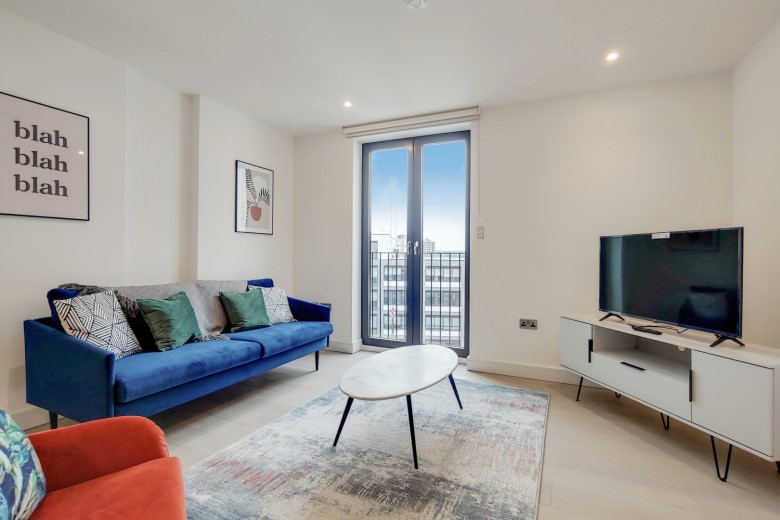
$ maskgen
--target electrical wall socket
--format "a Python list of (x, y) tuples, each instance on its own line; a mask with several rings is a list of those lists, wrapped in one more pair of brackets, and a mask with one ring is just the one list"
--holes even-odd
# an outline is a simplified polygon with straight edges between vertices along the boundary
[(519, 325), (521, 329), (524, 329), (537, 330), (538, 327), (537, 320), (529, 319), (520, 319), (519, 321)]

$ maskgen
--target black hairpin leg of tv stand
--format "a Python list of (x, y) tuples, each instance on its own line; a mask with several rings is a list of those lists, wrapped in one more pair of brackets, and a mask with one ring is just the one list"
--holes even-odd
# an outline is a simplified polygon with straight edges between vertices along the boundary
[(662, 413), (661, 414), (662, 424), (664, 428), (664, 429), (668, 431), (670, 427), (670, 418), (669, 416)]
[(710, 345), (710, 347), (714, 347), (728, 340), (736, 342), (738, 345), (744, 347), (745, 345), (740, 340), (736, 338), (719, 335), (715, 335), (717, 339)]
[(727, 459), (723, 475), (721, 476), (719, 463), (714, 438), (715, 437), (711, 436), (711, 441), (714, 459), (716, 471), (718, 477), (722, 482), (726, 482), (730, 466), (733, 445), (729, 444)]
[(616, 317), (622, 321), (625, 321), (625, 319), (621, 316), (617, 314), (613, 313), (607, 313), (606, 315), (602, 317), (599, 321), (603, 321), (609, 318), (610, 317)]
[(580, 395), (582, 389), (583, 381), (584, 378), (582, 377), (581, 376), (580, 380), (577, 394), (576, 401), (579, 401)]
[(777, 472), (780, 473), (780, 461), (776, 461)]

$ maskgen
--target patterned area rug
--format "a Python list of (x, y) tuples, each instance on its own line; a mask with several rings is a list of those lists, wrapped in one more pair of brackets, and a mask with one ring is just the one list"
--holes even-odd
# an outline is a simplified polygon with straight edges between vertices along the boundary
[(336, 448), (331, 447), (347, 400), (337, 387), (185, 471), (188, 518), (194, 520), (237, 519), (383, 519), (536, 519), (549, 395), (541, 393), (456, 379), (464, 410), (460, 410), (447, 379), (412, 396), (419, 469), (414, 468), (405, 398), (372, 402), (355, 400)]

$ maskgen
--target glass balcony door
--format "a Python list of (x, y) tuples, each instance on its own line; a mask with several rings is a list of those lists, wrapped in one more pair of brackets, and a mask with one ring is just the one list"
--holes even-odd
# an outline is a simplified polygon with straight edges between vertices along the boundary
[(468, 134), (459, 133), (445, 136), (432, 136), (415, 139), (415, 167), (419, 185), (421, 202), (419, 219), (422, 254), (420, 265), (421, 275), (420, 282), (422, 322), (422, 343), (431, 343), (451, 347), (464, 357), (468, 354), (467, 333), (468, 290), (467, 277), (468, 242)]
[(440, 344), (454, 349), (461, 356), (468, 356), (468, 267), (469, 133), (461, 132), (363, 145), (363, 229), (362, 338), (364, 344), (389, 347), (426, 343)]
[(411, 273), (409, 267), (409, 259), (411, 243), (410, 223), (412, 218), (413, 150), (411, 141), (403, 140), (368, 144), (363, 146), (363, 292), (362, 334), (364, 344), (383, 346), (399, 346), (412, 344), (411, 322), (409, 318)]

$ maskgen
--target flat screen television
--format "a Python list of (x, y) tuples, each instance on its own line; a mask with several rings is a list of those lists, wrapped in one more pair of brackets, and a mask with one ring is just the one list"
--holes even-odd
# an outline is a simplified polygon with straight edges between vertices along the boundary
[(626, 315), (671, 325), (713, 333), (722, 338), (741, 338), (742, 322), (743, 228), (720, 229), (600, 237), (600, 276), (599, 307), (601, 311), (618, 315)]

